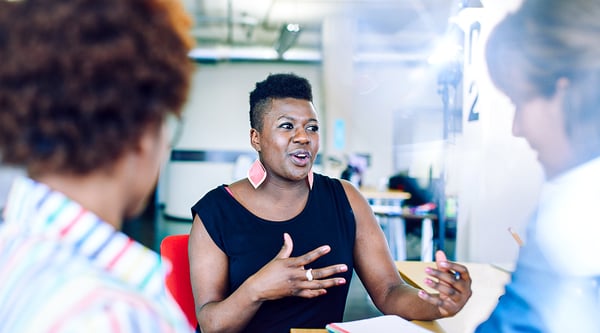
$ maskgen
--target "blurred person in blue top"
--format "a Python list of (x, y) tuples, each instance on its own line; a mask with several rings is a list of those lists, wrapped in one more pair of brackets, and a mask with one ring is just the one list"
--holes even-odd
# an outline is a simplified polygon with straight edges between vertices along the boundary
[(187, 56), (192, 42), (186, 34), (191, 22), (177, 1), (151, 0), (24, 0), (14, 2), (0, 1), (0, 155), (3, 163), (23, 168), (28, 173), (14, 181), (8, 196), (0, 231), (0, 332), (191, 332), (192, 328), (166, 288), (164, 279), (167, 267), (158, 255), (119, 231), (124, 220), (134, 217), (142, 211), (156, 183), (160, 167), (169, 150), (169, 120), (178, 118), (187, 95), (192, 66)]
[(519, 9), (505, 17), (492, 31), (487, 44), (486, 56), (491, 77), (497, 87), (510, 98), (515, 108), (513, 135), (525, 138), (535, 152), (545, 172), (546, 180), (539, 199), (538, 208), (527, 228), (526, 244), (521, 248), (515, 270), (505, 292), (489, 319), (478, 327), (477, 332), (600, 332), (600, 261), (598, 257), (600, 250), (600, 215), (594, 211), (600, 201), (600, 51), (600, 0), (525, 0)]
[(312, 167), (319, 150), (320, 122), (313, 102), (311, 85), (307, 80), (292, 73), (270, 74), (265, 80), (258, 82), (250, 95), (250, 144), (258, 152), (258, 159), (250, 168), (247, 177), (209, 191), (192, 208), (193, 224), (190, 237), (190, 268), (198, 319), (202, 332), (289, 332), (290, 328), (323, 328), (329, 323), (342, 321), (350, 279), (355, 270), (378, 309), (385, 314), (395, 314), (408, 319), (428, 320), (452, 316), (464, 306), (471, 294), (471, 279), (465, 266), (448, 261), (441, 250), (436, 255), (436, 268), (428, 269), (427, 283), (440, 293), (430, 294), (412, 287), (401, 278), (390, 254), (385, 237), (367, 201), (352, 183), (312, 172)]

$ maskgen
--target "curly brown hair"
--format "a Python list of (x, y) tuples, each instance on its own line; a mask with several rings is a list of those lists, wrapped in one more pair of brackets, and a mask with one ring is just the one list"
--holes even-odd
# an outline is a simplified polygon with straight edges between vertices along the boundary
[(10, 4), (0, 1), (0, 49), (0, 154), (4, 163), (23, 166), (32, 174), (47, 172), (85, 174), (98, 169), (108, 167), (127, 151), (135, 148), (145, 130), (159, 127), (169, 113), (179, 116), (187, 96), (193, 65), (187, 55), (192, 44), (187, 34), (191, 21), (177, 1), (153, 0), (24, 0)]

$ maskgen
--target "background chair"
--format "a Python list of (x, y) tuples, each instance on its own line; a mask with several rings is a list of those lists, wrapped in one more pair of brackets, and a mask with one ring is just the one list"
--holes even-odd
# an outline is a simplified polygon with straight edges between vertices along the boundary
[(165, 237), (160, 244), (160, 251), (162, 256), (169, 259), (172, 263), (173, 267), (171, 271), (166, 278), (166, 283), (167, 287), (181, 308), (190, 323), (193, 327), (197, 327), (197, 322), (195, 310), (195, 305), (191, 285), (188, 252), (188, 244), (189, 234), (182, 234), (180, 235), (170, 235)]

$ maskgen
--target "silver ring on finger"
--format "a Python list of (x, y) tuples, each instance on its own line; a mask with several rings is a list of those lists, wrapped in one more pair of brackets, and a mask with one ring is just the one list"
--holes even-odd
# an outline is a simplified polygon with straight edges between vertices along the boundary
[(456, 271), (455, 273), (454, 271), (454, 277), (455, 281), (459, 281), (461, 279), (461, 275), (460, 272)]
[(313, 281), (312, 268), (311, 268), (305, 271), (305, 273), (306, 277), (308, 281)]

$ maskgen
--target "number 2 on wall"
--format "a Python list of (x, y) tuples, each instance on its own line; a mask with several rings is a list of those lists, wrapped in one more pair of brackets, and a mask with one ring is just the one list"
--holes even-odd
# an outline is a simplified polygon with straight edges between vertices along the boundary
[[(479, 112), (477, 108), (477, 104), (479, 96), (479, 91), (476, 80), (472, 79), (469, 86), (468, 93), (469, 98), (471, 102), (468, 107), (469, 107), (469, 112), (467, 120), (470, 122), (479, 120)], [(478, 43), (481, 27), (480, 22), (473, 22), (470, 27), (469, 32), (469, 49), (468, 66), (473, 67), (473, 61), (472, 56), (474, 47), (476, 47)]]

